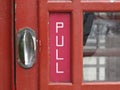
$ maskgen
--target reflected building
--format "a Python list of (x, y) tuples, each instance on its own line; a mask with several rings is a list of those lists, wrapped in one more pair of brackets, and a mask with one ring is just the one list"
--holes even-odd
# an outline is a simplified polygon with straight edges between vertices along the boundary
[(120, 69), (119, 71), (120, 65), (120, 31), (120, 13), (116, 12), (106, 12), (108, 13), (102, 12), (94, 12), (95, 16), (91, 30), (91, 31), (87, 40), (86, 44), (83, 48), (84, 57), (83, 58), (83, 75), (84, 81), (120, 81)]

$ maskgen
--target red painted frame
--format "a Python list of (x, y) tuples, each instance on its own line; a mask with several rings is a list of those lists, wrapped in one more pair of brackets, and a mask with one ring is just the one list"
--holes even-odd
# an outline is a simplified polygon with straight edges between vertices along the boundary
[[(39, 0), (39, 27), (40, 33), (39, 37), (42, 43), (41, 48), (40, 58), (44, 59), (40, 61), (40, 82), (39, 87), (40, 85), (41, 90), (79, 90), (81, 89), (82, 79), (82, 74), (81, 76), (82, 68), (82, 30), (81, 32), (82, 28), (77, 26), (82, 26), (82, 16), (81, 9), (76, 9), (79, 8), (81, 5), (79, 0), (75, 0), (72, 2), (60, 2), (62, 3), (49, 2), (46, 0)], [(72, 24), (71, 31), (71, 56), (72, 54), (71, 61), (71, 73), (72, 71), (71, 76), (72, 82), (68, 83), (50, 83), (49, 74), (50, 71), (49, 66), (49, 59), (50, 61), (49, 52), (49, 33), (49, 23), (48, 25), (49, 19), (49, 13), (51, 12), (69, 12), (71, 15), (71, 26)]]
[(14, 21), (13, 17), (14, 19), (13, 8), (13, 0), (1, 0), (0, 3), (0, 90), (13, 90), (15, 89), (14, 78), (14, 36), (13, 38), (14, 34), (14, 26), (13, 22), (14, 24), (13, 19)]
[[(105, 83), (103, 82), (99, 83), (96, 82), (92, 83), (83, 83), (82, 80), (82, 64), (83, 53), (82, 49), (83, 35), (83, 13), (84, 11), (95, 12), (104, 11), (102, 12), (116, 11), (120, 11), (120, 2), (116, 2), (112, 3), (108, 2), (80, 2), (80, 0), (74, 0), (67, 2), (51, 2), (47, 0), (39, 0), (39, 38), (41, 41), (42, 42), (40, 55), (39, 59), (40, 63), (40, 72), (39, 70), (40, 80), (39, 78), (40, 83), (39, 85), (41, 89), (42, 90), (106, 90), (106, 89), (110, 90), (114, 90), (114, 89), (118, 90), (120, 87), (120, 83), (113, 82)], [(72, 21), (71, 23), (72, 27), (71, 36), (71, 51), (72, 59), (71, 57), (72, 66), (71, 70), (72, 74), (72, 82), (70, 83), (50, 83), (49, 78), (50, 74), (49, 76), (49, 58), (50, 60), (49, 53), (49, 31), (49, 23), (48, 25), (49, 19), (49, 13), (51, 12), (67, 12), (71, 13), (71, 17)]]

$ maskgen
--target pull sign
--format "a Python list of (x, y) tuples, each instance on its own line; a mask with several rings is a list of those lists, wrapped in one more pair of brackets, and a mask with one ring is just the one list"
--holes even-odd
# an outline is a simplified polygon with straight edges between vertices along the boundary
[(70, 14), (68, 13), (50, 13), (50, 81), (53, 82), (68, 82), (72, 81), (70, 79)]

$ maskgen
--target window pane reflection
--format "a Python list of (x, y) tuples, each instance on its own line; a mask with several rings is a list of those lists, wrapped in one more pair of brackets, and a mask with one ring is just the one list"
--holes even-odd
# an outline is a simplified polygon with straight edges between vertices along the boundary
[[(94, 12), (94, 16), (91, 29), (88, 28), (86, 29), (85, 28), (89, 26), (86, 25), (85, 27), (85, 24), (87, 21), (84, 23), (84, 34), (85, 34), (86, 30), (91, 33), (88, 34), (88, 37), (84, 45), (83, 50), (84, 55), (83, 60), (83, 81), (120, 81), (120, 46), (120, 13), (118, 12)], [(89, 15), (93, 13), (89, 13)], [(85, 38), (85, 35), (84, 36), (83, 38)], [(85, 14), (83, 15), (85, 16)], [(85, 17), (84, 18), (85, 21)]]

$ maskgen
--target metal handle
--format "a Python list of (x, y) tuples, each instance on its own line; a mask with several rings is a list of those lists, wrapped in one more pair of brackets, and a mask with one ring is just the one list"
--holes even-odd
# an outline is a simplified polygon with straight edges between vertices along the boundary
[(21, 30), (18, 32), (18, 61), (19, 65), (23, 67), (24, 68), (31, 68), (33, 65), (35, 61), (36, 51), (36, 35), (34, 31), (30, 28), (25, 28)]

